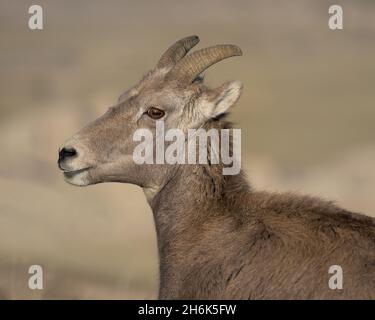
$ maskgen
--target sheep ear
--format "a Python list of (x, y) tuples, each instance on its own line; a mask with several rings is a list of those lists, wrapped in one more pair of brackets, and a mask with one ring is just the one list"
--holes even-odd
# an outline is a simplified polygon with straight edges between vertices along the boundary
[(209, 117), (215, 118), (223, 114), (227, 113), (230, 108), (237, 102), (241, 94), (242, 90), (242, 83), (239, 81), (232, 81), (224, 83), (222, 86), (212, 91), (209, 99), (211, 103), (211, 109)]

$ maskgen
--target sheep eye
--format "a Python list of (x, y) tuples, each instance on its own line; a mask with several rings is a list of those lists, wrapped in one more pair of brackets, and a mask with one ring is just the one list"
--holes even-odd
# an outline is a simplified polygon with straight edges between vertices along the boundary
[(162, 110), (154, 107), (152, 107), (147, 110), (147, 115), (151, 118), (156, 120), (162, 118), (165, 114), (166, 113)]

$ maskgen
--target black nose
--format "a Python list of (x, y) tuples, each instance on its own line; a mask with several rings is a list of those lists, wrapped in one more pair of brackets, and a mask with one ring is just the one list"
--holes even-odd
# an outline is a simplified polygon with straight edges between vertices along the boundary
[(77, 153), (75, 149), (73, 148), (62, 148), (59, 152), (59, 158), (58, 162), (60, 162), (66, 159), (67, 158), (75, 156)]

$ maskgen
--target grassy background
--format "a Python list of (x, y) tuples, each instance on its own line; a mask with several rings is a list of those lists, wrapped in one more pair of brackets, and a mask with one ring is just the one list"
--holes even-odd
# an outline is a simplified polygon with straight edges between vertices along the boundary
[[(156, 246), (152, 216), (141, 190), (133, 186), (114, 184), (99, 185), (81, 189), (65, 184), (56, 165), (57, 148), (72, 134), (114, 104), (118, 96), (153, 66), (163, 51), (175, 40), (190, 34), (199, 34), (201, 41), (197, 48), (222, 43), (238, 44), (243, 50), (245, 56), (220, 63), (206, 72), (206, 83), (216, 86), (229, 79), (243, 80), (245, 92), (230, 117), (242, 131), (244, 165), (255, 188), (271, 190), (293, 190), (336, 200), (342, 206), (374, 216), (375, 164), (375, 89), (375, 41), (375, 3), (371, 1), (334, 1), (344, 8), (344, 30), (334, 32), (328, 28), (328, 3), (324, 1), (287, 0), (231, 1), (76, 1), (38, 0), (44, 11), (44, 31), (32, 31), (27, 28), (28, 8), (35, 2), (0, 0), (0, 292), (0, 298), (155, 298), (158, 278)], [(45, 287), (43, 291), (33, 292), (27, 288), (28, 268), (32, 263), (44, 266)]]

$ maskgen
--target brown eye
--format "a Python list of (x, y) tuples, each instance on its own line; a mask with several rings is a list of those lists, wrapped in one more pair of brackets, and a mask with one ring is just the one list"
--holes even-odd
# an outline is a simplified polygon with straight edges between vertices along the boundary
[(153, 119), (157, 120), (158, 119), (162, 118), (165, 114), (166, 113), (162, 110), (154, 107), (152, 107), (147, 110), (147, 115)]

